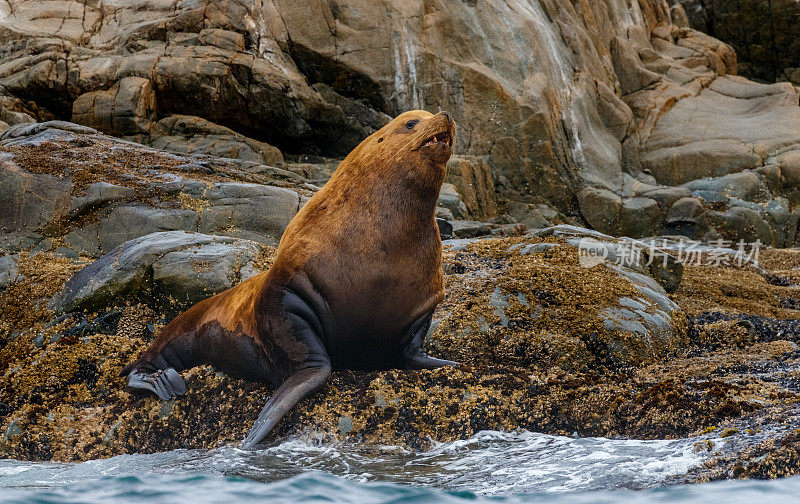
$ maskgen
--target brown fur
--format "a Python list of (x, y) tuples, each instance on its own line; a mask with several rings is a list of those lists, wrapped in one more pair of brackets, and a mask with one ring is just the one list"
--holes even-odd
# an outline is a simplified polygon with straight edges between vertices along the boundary
[[(330, 181), (299, 211), (283, 234), (275, 261), (270, 270), (249, 279), (235, 287), (195, 305), (171, 322), (137, 361), (126, 367), (125, 372), (141, 367), (163, 368), (160, 358), (179, 370), (201, 363), (218, 365), (227, 360), (236, 368), (237, 355), (221, 356), (238, 341), (254, 349), (271, 369), (263, 378), (278, 383), (297, 371), (299, 363), (315, 350), (295, 337), (280, 303), (291, 282), (309, 283), (308, 296), (318, 299), (331, 318), (323, 339), (333, 368), (375, 369), (396, 366), (398, 347), (412, 322), (432, 311), (444, 296), (441, 263), (441, 243), (434, 215), (437, 199), (451, 151), (450, 146), (421, 146), (431, 136), (447, 132), (453, 139), (455, 126), (447, 113), (432, 115), (421, 110), (403, 113), (357, 146), (341, 163)], [(414, 118), (421, 121), (410, 130), (405, 124)], [(199, 342), (217, 349), (204, 353)], [(236, 374), (236, 369), (222, 369)]]

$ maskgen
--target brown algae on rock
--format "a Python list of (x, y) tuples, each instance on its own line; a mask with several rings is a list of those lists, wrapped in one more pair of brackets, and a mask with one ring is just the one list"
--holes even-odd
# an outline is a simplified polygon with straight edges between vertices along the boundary
[[(461, 360), (461, 368), (428, 371), (338, 372), (319, 393), (302, 401), (278, 427), (277, 437), (300, 434), (365, 443), (398, 444), (417, 449), (429, 448), (431, 442), (464, 439), (483, 429), (515, 430), (524, 429), (559, 434), (661, 438), (687, 435), (770, 406), (797, 401), (796, 394), (748, 375), (746, 363), (768, 365), (792, 352), (792, 341), (755, 343), (744, 337), (724, 338), (725, 330), (737, 335), (745, 328), (715, 322), (691, 332), (682, 316), (674, 320), (675, 346), (611, 355), (600, 342), (611, 333), (596, 320), (599, 311), (623, 297), (636, 295), (628, 282), (604, 266), (580, 268), (576, 250), (557, 238), (523, 238), (481, 240), (458, 251), (445, 251), (447, 297), (435, 316), (440, 321), (428, 340), (431, 354)], [(230, 378), (205, 367), (186, 372), (187, 394), (168, 403), (129, 395), (118, 375), (122, 366), (145, 347), (153, 332), (165, 323), (164, 316), (146, 305), (107, 307), (121, 312), (116, 329), (109, 335), (97, 330), (105, 314), (77, 314), (59, 321), (46, 309), (46, 302), (75, 270), (87, 263), (42, 253), (21, 258), (20, 270), (25, 277), (0, 294), (2, 338), (0, 451), (7, 457), (38, 460), (83, 460), (125, 453), (211, 447), (240, 441), (272, 391), (266, 386)], [(547, 253), (523, 254), (509, 248), (520, 243), (553, 243)], [(275, 249), (266, 249), (256, 268), (267, 269)], [(728, 305), (737, 305), (739, 292), (730, 292)], [(72, 334), (76, 327), (88, 327), (84, 334)]]

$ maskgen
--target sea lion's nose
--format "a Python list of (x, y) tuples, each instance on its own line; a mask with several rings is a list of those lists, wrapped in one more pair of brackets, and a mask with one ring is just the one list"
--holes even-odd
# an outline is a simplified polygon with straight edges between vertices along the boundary
[(448, 122), (448, 123), (452, 124), (453, 123), (453, 119), (451, 114), (450, 113), (446, 111), (441, 111), (443, 112), (439, 112), (445, 116)]

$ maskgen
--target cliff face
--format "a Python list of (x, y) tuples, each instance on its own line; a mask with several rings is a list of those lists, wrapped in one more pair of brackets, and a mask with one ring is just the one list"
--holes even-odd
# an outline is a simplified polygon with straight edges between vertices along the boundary
[(739, 56), (739, 70), (742, 75), (765, 81), (789, 81), (800, 86), (800, 2), (795, 0), (681, 0), (671, 2), (683, 4), (692, 27), (728, 42), (734, 47)]
[(789, 85), (761, 86), (736, 77), (736, 56), (729, 46), (692, 29), (683, 10), (659, 0), (426, 1), (398, 2), (339, 1), (302, 3), (277, 0), (205, 1), (0, 1), (1, 120), (9, 124), (54, 118), (72, 121), (159, 148), (223, 156), (271, 166), (306, 155), (341, 156), (393, 115), (411, 108), (453, 111), (460, 126), (452, 177), (464, 197), (474, 176), (492, 181), (482, 189), (497, 201), (473, 203), (470, 213), (482, 217), (496, 216), (495, 203), (515, 221), (543, 223), (572, 218), (607, 233), (640, 236), (676, 231), (707, 238), (756, 239), (778, 245), (794, 244), (798, 217), (794, 210), (800, 161), (800, 110), (797, 91)]

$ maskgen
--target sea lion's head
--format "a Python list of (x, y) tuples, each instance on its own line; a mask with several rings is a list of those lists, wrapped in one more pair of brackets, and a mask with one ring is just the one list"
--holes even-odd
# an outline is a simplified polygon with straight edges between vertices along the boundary
[(446, 164), (452, 153), (452, 148), (455, 136), (455, 122), (449, 112), (433, 114), (423, 110), (412, 110), (401, 114), (362, 142), (346, 159), (348, 165), (358, 166), (362, 174), (367, 171), (378, 176), (393, 179), (398, 175), (425, 185), (441, 185), (446, 169)]
[(387, 142), (386, 147), (393, 148), (400, 152), (404, 152), (413, 157), (412, 153), (418, 153), (416, 157), (420, 162), (436, 165), (444, 165), (450, 157), (455, 133), (455, 123), (450, 113), (444, 111), (435, 115), (423, 110), (412, 110), (400, 115), (376, 133), (376, 144)]

